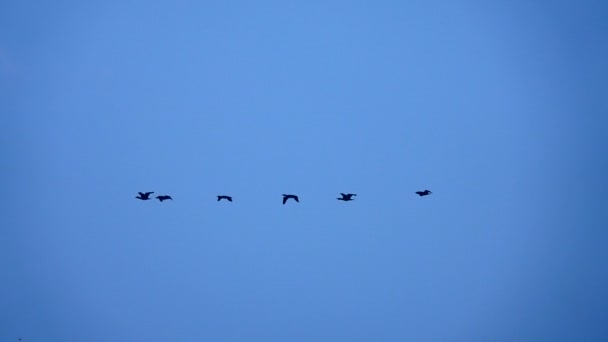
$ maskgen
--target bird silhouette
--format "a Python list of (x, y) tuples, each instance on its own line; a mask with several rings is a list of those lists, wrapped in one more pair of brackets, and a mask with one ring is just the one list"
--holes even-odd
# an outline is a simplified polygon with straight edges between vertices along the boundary
[(355, 199), (352, 199), (352, 196), (356, 196), (356, 194), (348, 194), (340, 193), (342, 197), (343, 198), (336, 198), (339, 200), (346, 201), (350, 201)]
[(171, 196), (166, 195), (163, 195), (155, 197), (161, 202), (163, 202), (165, 200), (170, 200), (168, 199), (172, 200)]
[(230, 202), (232, 202), (232, 197), (230, 196), (222, 195), (218, 195), (217, 197), (217, 201), (219, 201), (223, 199), (225, 199), (229, 201)]
[(145, 192), (147, 193), (138, 192), (139, 195), (134, 198), (136, 198), (142, 200), (148, 200), (152, 198), (149, 198), (149, 195), (155, 193), (153, 192)]
[(298, 196), (294, 195), (290, 195), (284, 194), (282, 195), (283, 197), (283, 204), (285, 204), (287, 200), (291, 198), (295, 200), (295, 201), (299, 203), (299, 199)]
[(430, 190), (423, 190), (425, 191), (420, 191), (414, 192), (417, 194), (422, 197), (422, 196), (426, 196), (432, 193)]

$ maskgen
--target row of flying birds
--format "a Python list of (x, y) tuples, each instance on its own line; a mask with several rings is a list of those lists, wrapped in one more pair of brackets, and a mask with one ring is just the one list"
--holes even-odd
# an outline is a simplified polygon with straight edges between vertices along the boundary
[[(151, 200), (150, 195), (155, 192), (138, 192), (138, 194), (135, 198), (142, 200)], [(339, 193), (342, 197), (336, 199), (343, 201), (350, 201), (355, 200), (351, 197), (358, 195), (349, 193)], [(283, 194), (283, 205), (290, 199), (292, 199), (299, 203), (299, 199), (298, 196), (290, 194)], [(160, 195), (155, 197), (161, 202), (168, 200), (172, 200), (171, 196), (167, 195)], [(218, 202), (224, 199), (232, 203), (232, 197), (225, 195), (218, 195), (217, 200)], [(432, 193), (430, 190), (426, 190), (422, 191), (416, 191), (415, 193), (422, 197), (422, 196), (426, 196)]]

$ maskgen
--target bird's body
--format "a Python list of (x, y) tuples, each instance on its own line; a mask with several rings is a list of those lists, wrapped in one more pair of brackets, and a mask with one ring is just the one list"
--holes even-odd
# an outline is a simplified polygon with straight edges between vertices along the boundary
[(354, 196), (356, 196), (356, 194), (348, 194), (340, 193), (342, 197), (343, 198), (337, 198), (337, 200), (348, 201), (350, 201), (355, 200), (351, 198)]
[(283, 204), (285, 204), (286, 203), (288, 199), (292, 198), (293, 199), (297, 202), (299, 203), (299, 199), (298, 196), (294, 195), (290, 195), (285, 194), (281, 195), (283, 196)]
[(422, 197), (422, 196), (426, 196), (432, 193), (430, 190), (423, 190), (425, 191), (420, 191), (414, 192), (417, 194)]
[(217, 197), (217, 201), (219, 201), (223, 199), (225, 199), (229, 201), (230, 202), (232, 202), (232, 198), (231, 196), (219, 195)]
[(153, 192), (145, 192), (147, 193), (138, 192), (138, 196), (134, 197), (141, 200), (150, 200), (149, 195), (155, 193)]
[(171, 196), (167, 195), (161, 195), (156, 197), (160, 202), (163, 202), (165, 200), (172, 200)]

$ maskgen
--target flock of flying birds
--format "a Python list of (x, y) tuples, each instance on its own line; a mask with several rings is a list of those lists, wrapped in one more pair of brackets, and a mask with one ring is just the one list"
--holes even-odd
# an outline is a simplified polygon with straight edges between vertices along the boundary
[[(152, 199), (149, 196), (155, 192), (138, 192), (138, 194), (135, 198), (142, 200), (148, 200)], [(289, 199), (293, 199), (299, 203), (299, 199), (298, 196), (290, 194), (283, 194), (283, 199), (282, 201), (284, 205)], [(347, 194), (343, 193), (340, 193), (342, 197), (336, 199), (343, 201), (349, 201), (354, 200), (352, 197), (357, 195), (349, 193)], [(217, 201), (221, 201), (223, 199), (228, 200), (226, 201), (232, 202), (232, 197), (225, 195), (217, 195)], [(161, 202), (165, 200), (172, 200), (171, 196), (167, 195), (160, 195), (155, 197)], [(416, 191), (415, 193), (422, 197), (422, 196), (426, 196), (432, 193), (430, 190), (426, 190), (422, 191)]]

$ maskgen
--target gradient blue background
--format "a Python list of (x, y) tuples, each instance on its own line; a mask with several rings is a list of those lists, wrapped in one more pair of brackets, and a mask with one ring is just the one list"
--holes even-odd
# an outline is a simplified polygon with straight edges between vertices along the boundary
[[(608, 5), (602, 1), (334, 1), (132, 1), (7, 1), (0, 4), (0, 86), (2, 193), (0, 220), (0, 341), (57, 341), (608, 341), (608, 141)], [(137, 190), (173, 195), (173, 202), (137, 201)], [(300, 204), (281, 205), (281, 193), (299, 194)], [(340, 191), (357, 193), (356, 201), (345, 203), (334, 200)], [(234, 195), (234, 203), (215, 202), (217, 194)], [(413, 191), (431, 189), (434, 195), (420, 199)]]

